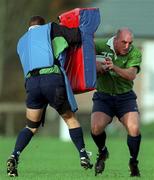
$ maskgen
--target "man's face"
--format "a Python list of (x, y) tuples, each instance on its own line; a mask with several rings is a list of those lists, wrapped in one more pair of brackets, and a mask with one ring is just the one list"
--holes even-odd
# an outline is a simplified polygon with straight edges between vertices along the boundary
[(129, 52), (131, 44), (132, 44), (133, 40), (132, 35), (129, 33), (123, 32), (125, 33), (121, 33), (117, 38), (116, 36), (114, 44), (116, 53), (120, 55), (125, 55)]

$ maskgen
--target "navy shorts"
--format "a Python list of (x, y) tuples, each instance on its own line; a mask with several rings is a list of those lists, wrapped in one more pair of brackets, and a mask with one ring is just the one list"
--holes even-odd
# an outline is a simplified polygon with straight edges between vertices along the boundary
[(64, 80), (63, 76), (60, 74), (50, 74), (46, 75), (41, 75), (33, 77), (28, 78), (26, 81), (25, 86), (27, 95), (26, 104), (28, 108), (35, 109), (39, 109), (43, 108), (48, 104), (56, 110), (57, 110), (58, 113), (61, 114), (65, 113), (67, 110), (71, 110), (67, 97)]
[(112, 118), (115, 116), (119, 118), (119, 119), (125, 114), (129, 112), (138, 112), (138, 108), (136, 100), (137, 98), (136, 94), (132, 91), (129, 91), (129, 92), (118, 95), (110, 95), (106, 93), (100, 92), (95, 92), (93, 96), (93, 107), (92, 112), (103, 112), (108, 115)]

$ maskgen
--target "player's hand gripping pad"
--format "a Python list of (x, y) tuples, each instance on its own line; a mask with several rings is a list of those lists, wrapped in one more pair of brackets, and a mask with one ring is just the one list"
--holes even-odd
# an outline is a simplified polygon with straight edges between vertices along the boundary
[(99, 9), (97, 8), (77, 8), (73, 10), (65, 13), (64, 13), (59, 16), (60, 22), (60, 24), (67, 26), (69, 28), (74, 28), (79, 27), (80, 31), (81, 31), (82, 43), (81, 47), (70, 47), (67, 52), (65, 63), (64, 67), (74, 93), (81, 93), (95, 89), (96, 81), (96, 63), (95, 48), (93, 38), (94, 38), (94, 34), (98, 27), (100, 23), (100, 18)]

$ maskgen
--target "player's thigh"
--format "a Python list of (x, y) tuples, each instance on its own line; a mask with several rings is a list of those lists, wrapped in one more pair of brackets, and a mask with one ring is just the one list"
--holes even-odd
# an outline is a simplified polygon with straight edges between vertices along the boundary
[(33, 109), (27, 108), (26, 111), (26, 115), (27, 119), (32, 120), (30, 121), (36, 122), (40, 121), (42, 116), (43, 111), (43, 107), (42, 109)]
[(92, 99), (93, 101), (92, 113), (99, 112), (101, 112), (107, 115), (112, 118), (113, 118), (113, 117), (115, 114), (114, 102), (113, 98), (109, 95), (101, 92), (95, 92)]
[(65, 83), (62, 75), (56, 74), (52, 74), (47, 76), (42, 77), (42, 85), (41, 89), (45, 98), (46, 98), (50, 106), (54, 108), (60, 115), (64, 113), (68, 110), (70, 109), (69, 103), (68, 103)]
[(112, 120), (112, 118), (108, 115), (102, 112), (93, 112), (91, 116), (91, 130), (93, 134), (100, 134), (105, 128)]
[(125, 127), (129, 134), (133, 136), (137, 136), (140, 132), (139, 127), (140, 129), (140, 120), (139, 113), (137, 112), (129, 112), (127, 113), (122, 117), (120, 119), (121, 122)]
[[(137, 102), (136, 100), (137, 98), (136, 94), (132, 91), (130, 91), (130, 92), (122, 94), (117, 96), (117, 101), (115, 103), (116, 117), (117, 115), (118, 119), (120, 119), (126, 114), (130, 112), (138, 112), (139, 112)], [(131, 115), (136, 117), (136, 113), (135, 114)]]
[[(38, 76), (34, 77), (30, 77), (30, 78), (26, 80), (26, 85), (25, 83), (27, 97), (26, 100), (26, 104), (27, 108), (31, 110), (31, 109), (35, 111), (36, 109), (36, 111), (40, 109), (44, 108), (44, 107), (47, 103), (47, 101), (43, 94), (42, 95), (42, 90), (40, 86), (40, 82), (41, 76)], [(31, 112), (27, 114), (32, 114)]]

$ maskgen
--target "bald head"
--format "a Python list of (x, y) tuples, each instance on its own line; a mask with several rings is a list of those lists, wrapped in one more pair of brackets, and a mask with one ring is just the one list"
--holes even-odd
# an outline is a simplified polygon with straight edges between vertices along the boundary
[(114, 47), (117, 54), (121, 55), (125, 55), (129, 52), (131, 44), (132, 44), (133, 40), (133, 34), (131, 30), (127, 28), (121, 28), (123, 29), (119, 29), (116, 34), (114, 40)]
[(133, 34), (131, 30), (127, 28), (121, 28), (123, 29), (119, 29), (116, 34), (115, 36), (118, 38), (121, 36), (125, 36), (123, 37), (128, 36), (129, 36), (133, 38)]

